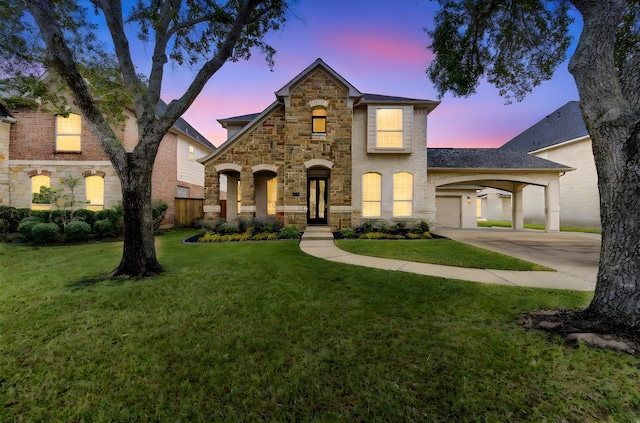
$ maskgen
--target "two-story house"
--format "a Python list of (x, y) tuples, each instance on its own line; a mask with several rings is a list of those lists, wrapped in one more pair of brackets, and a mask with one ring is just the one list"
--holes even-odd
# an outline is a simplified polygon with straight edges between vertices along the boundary
[[(387, 224), (402, 222), (408, 226), (423, 220), (444, 226), (476, 227), (476, 186), (494, 186), (512, 190), (518, 200), (525, 185), (534, 184), (544, 187), (548, 211), (548, 230), (557, 231), (558, 174), (572, 169), (559, 164), (520, 153), (501, 153), (496, 149), (427, 149), (427, 116), (440, 104), (436, 101), (362, 93), (319, 58), (275, 93), (277, 99), (261, 113), (232, 117), (218, 121), (228, 130), (228, 139), (219, 148), (199, 161), (205, 165), (205, 218), (209, 220), (247, 218), (272, 218), (284, 225), (295, 225), (302, 228), (311, 223), (339, 227), (354, 227), (368, 220), (383, 221)], [(522, 208), (514, 207), (514, 228), (522, 228)]]
[[(55, 207), (37, 198), (42, 187), (54, 188), (60, 186), (63, 178), (79, 179), (75, 192), (75, 199), (88, 209), (95, 210), (117, 206), (122, 199), (119, 179), (112, 165), (80, 113), (72, 109), (68, 115), (60, 115), (25, 106), (8, 109), (4, 107), (0, 108), (0, 204), (19, 208), (48, 209)], [(154, 166), (152, 198), (165, 201), (169, 206), (163, 225), (173, 227), (175, 220), (175, 198), (204, 198), (204, 168), (197, 160), (213, 151), (215, 147), (203, 136), (183, 119), (179, 119), (162, 140)], [(130, 112), (125, 125), (116, 131), (128, 152), (132, 150), (138, 141), (134, 116)], [(159, 104), (159, 111), (167, 105)]]

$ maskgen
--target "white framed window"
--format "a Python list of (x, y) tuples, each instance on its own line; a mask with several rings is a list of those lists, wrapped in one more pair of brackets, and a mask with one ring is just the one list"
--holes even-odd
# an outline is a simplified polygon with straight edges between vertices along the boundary
[(388, 153), (403, 154), (411, 153), (412, 149), (413, 106), (368, 106), (368, 120), (367, 153)]
[(32, 199), (31, 210), (51, 210), (51, 199), (42, 188), (50, 188), (50, 177), (47, 175), (41, 174), (39, 175), (35, 175), (31, 177), (31, 183)]
[(56, 116), (56, 151), (61, 152), (81, 152), (81, 132), (82, 120), (80, 115), (71, 113), (66, 117), (59, 115)]
[(97, 175), (89, 176), (85, 177), (86, 193), (87, 209), (95, 211), (104, 210), (104, 178)]
[(406, 172), (399, 172), (394, 174), (393, 201), (393, 215), (397, 217), (404, 216), (412, 216), (413, 194), (413, 174)]
[(367, 173), (363, 175), (362, 210), (362, 217), (375, 217), (381, 215), (381, 175), (378, 173)]

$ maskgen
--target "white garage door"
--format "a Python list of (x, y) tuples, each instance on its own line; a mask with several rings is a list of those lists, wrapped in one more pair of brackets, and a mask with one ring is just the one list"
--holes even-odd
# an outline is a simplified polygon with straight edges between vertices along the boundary
[(461, 228), (461, 196), (436, 196), (436, 227)]

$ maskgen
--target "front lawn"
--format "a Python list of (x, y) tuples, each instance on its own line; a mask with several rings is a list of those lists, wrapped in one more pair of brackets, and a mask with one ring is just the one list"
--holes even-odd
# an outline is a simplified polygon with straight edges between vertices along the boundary
[(589, 302), (589, 294), (556, 290), (529, 289), (458, 281), (328, 262), (302, 253), (295, 241), (187, 245), (179, 242), (194, 232), (174, 232), (158, 237), (159, 257), (168, 272), (159, 277), (144, 280), (124, 279), (101, 281), (93, 277), (118, 265), (121, 243), (113, 243), (52, 247), (27, 247), (0, 243), (0, 421), (190, 422), (207, 421), (395, 421), (399, 422), (554, 421), (634, 421), (640, 413), (640, 363), (636, 357), (581, 346), (569, 346), (543, 332), (525, 330), (515, 323), (520, 311), (547, 308), (582, 308)]
[(427, 263), (469, 268), (528, 271), (537, 270), (553, 270), (544, 266), (494, 252), (448, 239), (416, 240), (368, 240), (359, 239), (355, 240), (335, 240), (337, 247), (349, 252), (362, 255)]

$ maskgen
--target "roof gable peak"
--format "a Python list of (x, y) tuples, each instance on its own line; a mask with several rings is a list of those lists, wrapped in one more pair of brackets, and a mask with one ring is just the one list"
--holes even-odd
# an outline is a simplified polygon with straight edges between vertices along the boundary
[(322, 59), (319, 58), (296, 76), (274, 94), (279, 98), (289, 96), (289, 92), (290, 88), (302, 79), (318, 68), (322, 68), (347, 87), (349, 97), (361, 97), (363, 94), (344, 78), (324, 62)]

